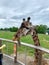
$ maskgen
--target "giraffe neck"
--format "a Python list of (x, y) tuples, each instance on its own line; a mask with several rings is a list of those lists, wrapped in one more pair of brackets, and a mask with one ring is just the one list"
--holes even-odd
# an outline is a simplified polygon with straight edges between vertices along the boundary
[[(40, 46), (40, 44), (37, 33), (35, 32), (37, 31), (34, 31), (32, 36), (34, 43), (35, 46)], [(39, 56), (39, 50), (37, 49), (35, 49), (35, 61), (38, 62)]]
[(36, 31), (34, 31), (32, 36), (34, 43), (36, 46), (40, 46), (40, 43), (38, 37), (38, 33), (37, 35)]

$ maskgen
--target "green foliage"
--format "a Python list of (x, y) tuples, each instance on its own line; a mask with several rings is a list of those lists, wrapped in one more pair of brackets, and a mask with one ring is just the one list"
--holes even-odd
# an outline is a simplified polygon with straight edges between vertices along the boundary
[(15, 32), (19, 29), (15, 27), (13, 27), (8, 29), (12, 32)]
[(37, 32), (40, 33), (45, 34), (47, 29), (47, 26), (45, 25), (37, 25), (36, 28)]
[[(48, 26), (44, 25), (36, 25), (36, 29), (37, 33), (40, 33), (45, 34), (47, 30), (49, 30), (49, 28), (46, 27)], [(1, 28), (0, 29), (0, 30), (4, 31), (8, 31), (15, 32), (19, 29), (16, 27), (11, 27), (9, 28), (3, 28), (5, 29)]]
[(8, 28), (3, 28), (5, 29), (1, 28), (0, 27), (0, 31), (8, 31), (15, 32), (19, 29), (16, 27), (12, 27)]
[(49, 28), (47, 29), (48, 31), (49, 29)]
[(3, 28), (0, 28), (0, 30), (3, 30)]
[(47, 31), (49, 35), (49, 27), (47, 30)]

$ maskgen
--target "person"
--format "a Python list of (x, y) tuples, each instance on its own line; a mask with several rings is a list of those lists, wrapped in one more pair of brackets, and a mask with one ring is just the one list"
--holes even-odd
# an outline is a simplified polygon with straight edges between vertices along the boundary
[(5, 44), (1, 46), (0, 49), (0, 65), (2, 65), (3, 54), (2, 51), (3, 48), (7, 46)]
[(3, 55), (4, 54), (0, 53), (0, 65), (2, 65), (2, 61)]

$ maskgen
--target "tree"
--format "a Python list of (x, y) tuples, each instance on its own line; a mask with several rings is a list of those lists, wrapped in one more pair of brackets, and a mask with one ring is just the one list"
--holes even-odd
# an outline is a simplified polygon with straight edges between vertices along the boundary
[(3, 28), (0, 28), (0, 30), (3, 30)]
[(19, 29), (16, 27), (12, 27), (8, 28), (3, 28), (5, 29), (1, 28), (0, 29), (2, 31), (8, 31), (15, 32)]
[(19, 29), (17, 27), (13, 27), (8, 29), (12, 32), (15, 32)]
[(36, 28), (36, 29), (38, 33), (42, 33), (45, 34), (47, 29), (47, 26), (45, 25), (39, 25), (41, 26), (37, 25)]

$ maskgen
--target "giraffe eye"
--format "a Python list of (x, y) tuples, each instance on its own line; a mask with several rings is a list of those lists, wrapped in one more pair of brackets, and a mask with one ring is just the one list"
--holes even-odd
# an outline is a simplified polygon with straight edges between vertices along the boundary
[(22, 23), (20, 28), (25, 27), (24, 24), (25, 23)]
[(24, 25), (24, 23), (21, 24)]

